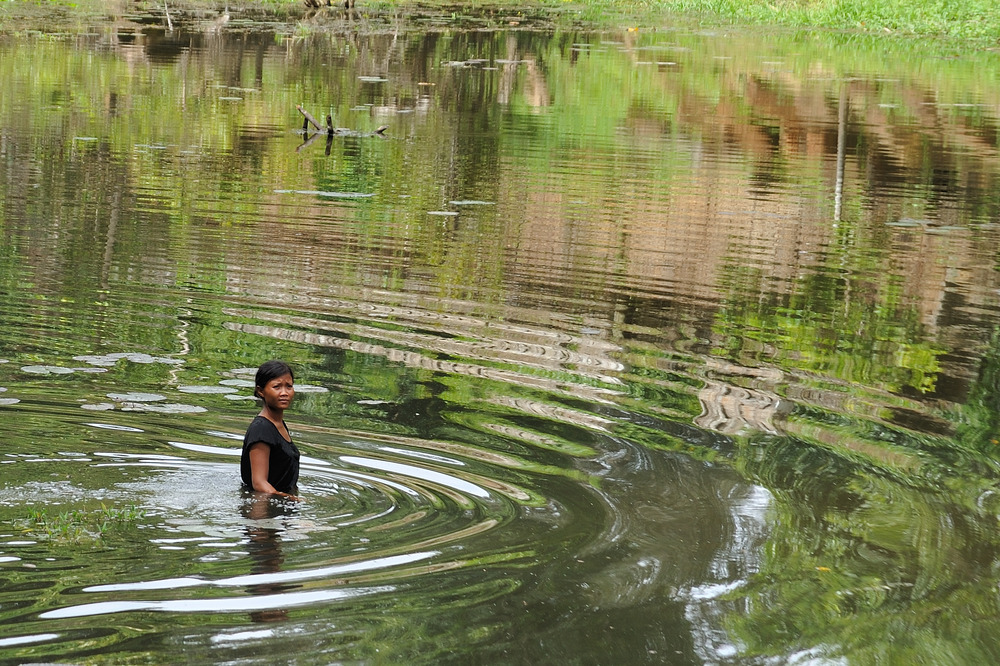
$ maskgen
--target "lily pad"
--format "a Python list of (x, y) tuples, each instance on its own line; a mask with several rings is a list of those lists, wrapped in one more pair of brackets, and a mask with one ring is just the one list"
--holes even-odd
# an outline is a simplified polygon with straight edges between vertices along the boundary
[(106, 396), (118, 402), (156, 402), (166, 400), (165, 396), (153, 393), (131, 392), (127, 393), (110, 393)]
[(125, 353), (114, 353), (102, 355), (81, 355), (73, 357), (73, 360), (81, 361), (96, 366), (114, 366), (119, 360), (126, 360), (140, 364), (151, 364), (158, 363), (172, 365), (180, 365), (185, 362), (181, 359), (159, 356), (153, 356), (147, 353), (131, 352)]
[(186, 385), (184, 386), (179, 386), (178, 390), (183, 393), (198, 394), (225, 394), (237, 392), (237, 389), (227, 386), (209, 385)]
[(168, 414), (182, 414), (199, 413), (207, 411), (204, 407), (175, 403), (156, 403), (124, 402), (121, 407), (123, 411), (137, 411), (152, 412)]
[(320, 386), (305, 384), (295, 385), (294, 388), (297, 393), (325, 393), (330, 391), (327, 388)]
[(81, 407), (82, 408), (89, 411), (109, 411), (114, 409), (114, 404), (110, 403), (88, 403), (86, 404), (82, 404)]
[(220, 385), (227, 386), (243, 388), (251, 388), (255, 385), (253, 381), (244, 379), (227, 379), (219, 382)]
[(107, 356), (81, 355), (73, 357), (73, 360), (84, 362), (96, 366), (113, 366), (117, 363), (117, 359), (113, 359)]
[(30, 365), (21, 367), (22, 371), (34, 374), (72, 374), (74, 369), (59, 366), (47, 365)]

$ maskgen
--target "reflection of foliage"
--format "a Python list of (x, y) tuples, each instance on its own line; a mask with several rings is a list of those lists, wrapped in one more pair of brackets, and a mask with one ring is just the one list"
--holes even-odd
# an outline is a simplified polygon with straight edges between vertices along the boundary
[(1000, 541), (993, 537), (996, 520), (992, 514), (953, 505), (945, 492), (934, 487), (934, 480), (911, 477), (910, 483), (884, 477), (880, 469), (856, 460), (847, 463), (838, 453), (806, 448), (791, 441), (769, 441), (766, 460), (748, 464), (748, 472), (774, 492), (777, 500), (769, 549), (759, 572), (742, 588), (730, 595), (732, 601), (746, 604), (748, 613), (731, 615), (730, 627), (745, 645), (747, 655), (773, 655), (809, 649), (828, 657), (846, 656), (852, 663), (991, 663), (997, 659), (987, 636), (998, 629), (995, 613), (996, 563), (1000, 557)]
[(956, 439), (968, 450), (981, 452), (988, 455), (991, 462), (1000, 456), (1000, 331), (994, 331), (983, 356), (978, 375), (970, 390), (967, 402), (952, 416), (956, 424)]
[[(777, 349), (776, 356), (767, 360), (785, 369), (821, 373), (833, 378), (894, 392), (910, 387), (921, 393), (933, 390), (939, 367), (937, 357), (944, 351), (925, 340), (915, 308), (903, 308), (898, 302), (898, 294), (891, 282), (892, 276), (885, 274), (885, 286), (876, 286), (863, 276), (875, 272), (859, 266), (845, 277), (830, 278), (820, 271), (803, 278), (795, 293), (785, 298), (774, 295), (764, 298), (758, 296), (766, 281), (761, 270), (735, 266), (730, 271), (733, 300), (718, 313), (716, 331), (727, 346), (723, 353), (738, 360), (744, 357), (744, 349), (754, 349), (757, 343)], [(841, 257), (835, 254), (830, 257), (831, 263), (841, 263)]]

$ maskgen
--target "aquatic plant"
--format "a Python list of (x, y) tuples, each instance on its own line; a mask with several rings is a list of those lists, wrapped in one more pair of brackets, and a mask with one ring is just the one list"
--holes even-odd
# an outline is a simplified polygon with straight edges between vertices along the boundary
[(137, 522), (145, 516), (145, 511), (134, 504), (121, 508), (109, 507), (102, 503), (100, 509), (92, 510), (76, 509), (51, 513), (47, 507), (35, 508), (30, 509), (26, 518), (21, 521), (21, 526), (27, 531), (37, 535), (44, 535), (51, 539), (74, 541), (102, 538), (107, 532), (115, 527)]

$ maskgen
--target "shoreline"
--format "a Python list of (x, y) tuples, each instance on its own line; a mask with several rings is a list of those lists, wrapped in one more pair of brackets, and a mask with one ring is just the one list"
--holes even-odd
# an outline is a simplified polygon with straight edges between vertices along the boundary
[[(941, 6), (929, 7), (917, 0), (778, 0), (538, 0), (517, 3), (495, 0), (478, 0), (471, 2), (360, 0), (352, 12), (361, 18), (389, 16), (418, 23), (432, 17), (457, 29), (517, 27), (575, 27), (596, 29), (628, 26), (636, 30), (654, 30), (659, 27), (684, 25), (707, 29), (777, 29), (782, 31), (827, 33), (853, 38), (924, 41), (941, 47), (966, 51), (1000, 51), (1000, 15), (986, 7), (991, 0), (950, 1)], [(109, 2), (94, 0), (39, 2), (23, 0), (0, 1), (0, 32), (18, 31), (67, 30), (94, 22), (128, 20), (134, 16), (147, 24), (152, 18), (173, 16), (174, 21), (201, 20), (227, 12), (232, 16), (280, 23), (328, 18), (332, 21), (348, 15), (341, 3), (310, 10), (301, 0), (168, 0), (113, 0)]]

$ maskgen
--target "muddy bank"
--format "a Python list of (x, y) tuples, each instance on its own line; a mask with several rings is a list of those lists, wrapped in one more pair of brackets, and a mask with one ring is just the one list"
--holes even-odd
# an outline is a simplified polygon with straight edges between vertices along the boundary
[(532, 3), (509, 6), (493, 3), (465, 6), (448, 3), (432, 4), (396, 4), (360, 2), (348, 9), (342, 2), (310, 8), (302, 2), (228, 4), (212, 2), (103, 2), (89, 1), (70, 6), (53, 3), (44, 5), (22, 2), (0, 4), (0, 33), (42, 32), (47, 33), (86, 31), (90, 27), (105, 24), (130, 25), (153, 30), (197, 32), (238, 31), (249, 32), (261, 30), (302, 34), (345, 31), (361, 32), (410, 31), (544, 29), (570, 25), (597, 25), (592, 16), (586, 16), (579, 8), (550, 6)]

